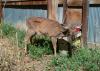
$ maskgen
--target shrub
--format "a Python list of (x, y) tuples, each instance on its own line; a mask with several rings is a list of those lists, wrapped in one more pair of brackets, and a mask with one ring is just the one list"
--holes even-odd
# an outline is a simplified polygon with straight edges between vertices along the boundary
[[(50, 39), (47, 37), (46, 36), (36, 36), (32, 38), (32, 44), (29, 44), (28, 48), (29, 48), (29, 53), (31, 55), (31, 57), (37, 59), (37, 58), (41, 58), (43, 55), (52, 53), (50, 46), (51, 46), (51, 42)], [(33, 44), (33, 45), (32, 45)]]

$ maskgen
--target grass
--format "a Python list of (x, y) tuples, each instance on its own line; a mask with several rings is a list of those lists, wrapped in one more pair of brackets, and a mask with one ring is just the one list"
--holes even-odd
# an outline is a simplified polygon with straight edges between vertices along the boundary
[[(3, 24), (1, 28), (2, 32), (2, 36), (6, 37), (10, 39), (11, 39), (11, 40), (13, 43), (15, 45), (18, 39), (18, 46), (20, 47), (24, 47), (24, 44), (23, 40), (24, 42), (25, 33), (26, 32), (15, 29), (13, 25), (11, 24)], [(16, 36), (16, 32), (17, 34), (17, 39)]]
[(51, 62), (51, 67), (54, 67), (55, 69), (55, 71), (67, 71), (65, 70), (72, 71), (99, 71), (100, 69), (100, 49), (96, 49), (82, 48), (78, 48), (74, 53), (72, 57), (70, 58), (69, 58), (66, 56), (62, 55), (58, 55), (58, 56), (53, 58)]
[[(30, 56), (33, 58), (39, 58), (43, 56), (45, 54), (50, 54), (51, 53), (52, 55), (52, 51), (50, 47), (51, 47), (51, 42), (49, 37), (45, 36), (34, 36), (32, 39), (32, 44), (30, 44), (28, 45), (29, 51)], [(15, 45), (21, 48), (24, 48), (25, 47), (24, 40), (25, 35), (25, 31), (18, 30), (15, 28), (14, 28), (12, 24), (3, 24), (1, 28), (2, 32), (2, 36), (9, 38), (13, 43)], [(17, 39), (16, 36), (16, 32), (17, 34)], [(18, 41), (18, 46), (17, 44)]]
[[(46, 71), (51, 71), (49, 70), (54, 71), (100, 71), (100, 48), (91, 49), (89, 48), (77, 48), (73, 53), (72, 57), (68, 57), (67, 55), (59, 54), (55, 57), (52, 58), (50, 62), (50, 64), (48, 64)], [(45, 36), (36, 36), (32, 38), (32, 44), (30, 44), (28, 45), (29, 53), (30, 57), (34, 59), (40, 59), (45, 55), (52, 54), (51, 44), (50, 38)], [(14, 42), (15, 46), (17, 41), (16, 40), (18, 40), (18, 47), (23, 48), (24, 48), (24, 44), (23, 40), (24, 42), (25, 32), (23, 31), (17, 30), (12, 26), (14, 25), (8, 24), (3, 24), (1, 28), (2, 32), (2, 36), (5, 37), (9, 38), (10, 40)], [(0, 59), (1, 66), (0, 67), (3, 67), (1, 68), (5, 67), (7, 69), (9, 66), (10, 63), (11, 66), (10, 67), (13, 67), (13, 61), (14, 60), (10, 59), (3, 61), (2, 59), (6, 59), (10, 57), (6, 57), (1, 59)], [(8, 62), (7, 66), (4, 65), (6, 65), (5, 61), (9, 61)], [(17, 32), (17, 36), (18, 34), (17, 39), (16, 38), (16, 32)]]

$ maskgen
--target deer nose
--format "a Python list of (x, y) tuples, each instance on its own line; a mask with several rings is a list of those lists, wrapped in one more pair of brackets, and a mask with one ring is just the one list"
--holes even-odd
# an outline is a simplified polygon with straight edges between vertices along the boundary
[(80, 27), (76, 27), (75, 30), (75, 32), (80, 32), (81, 30), (81, 28)]
[(80, 31), (80, 28), (76, 28), (75, 31), (78, 32)]

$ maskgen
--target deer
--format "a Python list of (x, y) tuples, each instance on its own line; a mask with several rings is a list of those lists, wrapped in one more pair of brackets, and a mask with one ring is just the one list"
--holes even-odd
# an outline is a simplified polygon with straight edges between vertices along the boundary
[[(76, 34), (75, 30), (78, 24), (79, 26), (80, 24), (80, 22), (77, 22), (79, 20), (80, 21), (81, 18), (80, 13), (76, 12), (78, 11), (72, 12), (74, 11), (69, 11), (67, 12), (67, 16), (68, 16), (70, 17), (66, 19), (68, 20), (72, 20), (67, 23), (66, 22), (63, 24), (60, 23), (54, 20), (49, 19), (41, 17), (32, 17), (26, 20), (27, 32), (26, 31), (25, 41), (25, 45), (26, 45), (31, 42), (30, 41), (31, 36), (38, 35), (46, 35), (50, 37), (53, 47), (54, 51), (54, 55), (56, 56), (57, 44), (57, 39), (62, 38), (63, 40), (64, 37), (68, 37), (67, 41), (71, 41), (73, 36), (77, 36), (76, 35), (75, 32)], [(25, 46), (25, 51), (27, 54), (27, 46)], [(74, 26), (74, 30), (73, 28)], [(79, 31), (79, 28), (78, 29)], [(74, 35), (73, 34), (74, 32)]]
[[(69, 35), (68, 32), (68, 30), (63, 27), (59, 22), (45, 18), (39, 17), (32, 17), (28, 19), (27, 18), (26, 25), (28, 27), (25, 38), (25, 43), (26, 41), (25, 45), (26, 45), (31, 42), (30, 41), (31, 36), (36, 35), (46, 35), (50, 37), (53, 47), (54, 51), (54, 55), (56, 56), (57, 44), (57, 39), (59, 38), (63, 38), (66, 34), (66, 36)], [(27, 46), (25, 46), (25, 51), (27, 54)]]

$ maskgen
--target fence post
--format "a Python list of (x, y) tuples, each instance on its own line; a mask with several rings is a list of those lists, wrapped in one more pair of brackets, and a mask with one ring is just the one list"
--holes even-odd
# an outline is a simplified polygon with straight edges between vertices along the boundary
[(82, 7), (82, 39), (81, 37), (82, 42), (82, 46), (85, 47), (87, 46), (87, 37), (88, 25), (88, 17), (87, 19), (88, 11), (88, 0), (83, 0)]
[(48, 18), (53, 20), (57, 20), (57, 12), (58, 4), (58, 0), (48, 0), (48, 8), (47, 6), (48, 10)]
[(3, 16), (2, 7), (3, 9), (2, 4), (2, 0), (0, 0), (0, 25), (1, 27), (1, 23)]

